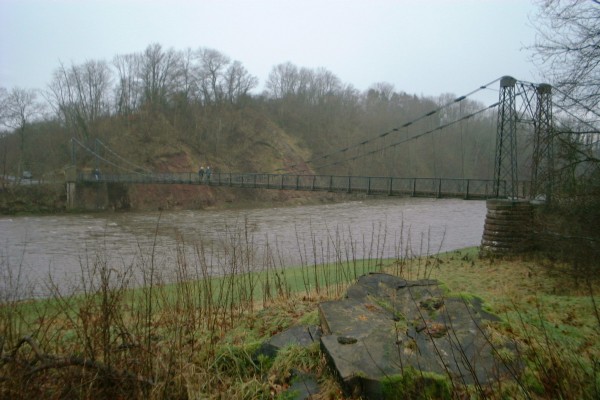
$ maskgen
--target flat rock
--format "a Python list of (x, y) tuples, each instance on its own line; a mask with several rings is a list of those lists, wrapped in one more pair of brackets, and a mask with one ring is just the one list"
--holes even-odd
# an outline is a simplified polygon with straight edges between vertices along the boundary
[[(383, 398), (383, 378), (400, 377), (407, 370), (428, 372), (443, 379), (451, 379), (460, 384), (484, 384), (494, 382), (509, 374), (508, 368), (512, 368), (499, 360), (484, 333), (488, 323), (500, 320), (483, 310), (481, 300), (476, 298), (448, 297), (435, 280), (408, 281), (388, 274), (369, 274), (359, 278), (358, 282), (347, 290), (346, 299), (324, 302), (319, 305), (319, 310), (322, 330), (321, 346), (348, 393), (374, 399)], [(508, 344), (499, 347), (511, 348)]]
[(292, 327), (273, 336), (263, 343), (254, 356), (263, 355), (273, 358), (277, 355), (278, 351), (283, 348), (290, 345), (297, 345), (303, 347), (307, 347), (316, 341), (318, 341), (321, 335), (321, 329), (317, 326), (307, 326), (300, 325)]
[(316, 378), (313, 374), (306, 374), (301, 372), (295, 371), (292, 380), (291, 384), (282, 397), (283, 398), (291, 400), (304, 400), (309, 399), (318, 394), (320, 390), (320, 388)]
[[(320, 326), (310, 326), (298, 325), (292, 327), (273, 336), (259, 347), (253, 357), (257, 359), (259, 355), (275, 358), (280, 350), (290, 345), (294, 345), (306, 348), (321, 338), (322, 332)], [(320, 389), (317, 381), (315, 375), (294, 370), (292, 373), (293, 377), (289, 388), (283, 394), (283, 398), (297, 400), (309, 399), (318, 393)]]

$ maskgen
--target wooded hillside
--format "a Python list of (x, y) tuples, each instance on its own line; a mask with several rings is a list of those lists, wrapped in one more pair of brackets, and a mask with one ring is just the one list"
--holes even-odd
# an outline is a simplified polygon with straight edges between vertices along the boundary
[[(115, 56), (112, 61), (92, 60), (79, 65), (59, 65), (47, 87), (36, 91), (20, 89), (0, 90), (2, 123), (6, 128), (0, 143), (1, 175), (19, 176), (25, 171), (32, 171), (34, 178), (59, 173), (75, 159), (78, 168), (93, 168), (95, 160), (85, 146), (118, 166), (103, 163), (102, 168), (118, 170), (195, 171), (202, 165), (221, 171), (250, 172), (301, 172), (321, 174), (420, 177), (488, 178), (492, 176), (495, 134), (495, 116), (492, 110), (483, 111), (487, 106), (469, 99), (456, 102), (453, 94), (425, 97), (403, 92), (386, 83), (375, 83), (363, 93), (325, 69), (308, 69), (285, 63), (273, 67), (262, 92), (258, 93), (259, 82), (242, 64), (213, 49), (184, 50), (164, 49), (160, 44), (151, 44), (142, 52)], [(438, 113), (430, 117), (421, 118), (436, 108)], [(75, 138), (81, 145), (72, 146), (71, 138)], [(475, 112), (471, 118), (455, 122)], [(104, 145), (99, 149), (96, 139)]]

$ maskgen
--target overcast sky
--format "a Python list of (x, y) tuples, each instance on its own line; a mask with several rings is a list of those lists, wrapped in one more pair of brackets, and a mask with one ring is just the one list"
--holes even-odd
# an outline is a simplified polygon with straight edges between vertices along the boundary
[[(465, 94), (503, 75), (511, 75), (520, 80), (538, 82), (536, 70), (525, 47), (533, 43), (535, 34), (529, 19), (537, 9), (531, 0), (224, 0), (70, 0), (0, 0), (0, 86), (7, 88), (20, 87), (42, 89), (46, 87), (60, 62), (79, 64), (91, 59), (110, 61), (116, 55), (143, 51), (150, 43), (160, 43), (163, 47), (178, 50), (201, 47), (212, 48), (243, 64), (250, 73), (259, 79), (261, 89), (273, 66), (288, 61), (299, 67), (324, 67), (342, 80), (362, 91), (377, 82), (390, 82), (397, 90), (419, 95), (434, 96), (444, 93)], [(489, 90), (488, 96), (479, 98), (485, 102), (498, 96)]]

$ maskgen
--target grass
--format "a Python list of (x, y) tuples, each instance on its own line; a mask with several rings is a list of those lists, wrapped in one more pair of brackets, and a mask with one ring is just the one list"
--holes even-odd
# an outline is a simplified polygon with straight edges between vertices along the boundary
[[(487, 309), (504, 319), (487, 333), (491, 341), (513, 340), (526, 367), (518, 384), (499, 383), (495, 392), (475, 394), (480, 397), (499, 398), (598, 398), (600, 391), (600, 322), (596, 301), (600, 288), (599, 281), (574, 275), (569, 267), (535, 256), (506, 259), (480, 258), (476, 248), (417, 258), (401, 257), (385, 260), (375, 251), (372, 260), (355, 260), (352, 254), (333, 254), (335, 262), (324, 264), (307, 262), (293, 268), (284, 268), (272, 254), (258, 261), (250, 246), (242, 240), (231, 241), (230, 257), (220, 265), (221, 276), (210, 275), (214, 268), (198, 244), (195, 260), (186, 259), (182, 251), (177, 261), (177, 283), (164, 284), (153, 254), (142, 258), (144, 288), (131, 288), (132, 268), (116, 274), (103, 256), (95, 258), (84, 293), (62, 294), (56, 287), (51, 299), (21, 302), (16, 296), (4, 296), (0, 309), (0, 398), (174, 398), (178, 399), (223, 398), (283, 398), (292, 379), (292, 370), (315, 373), (321, 385), (321, 398), (344, 398), (343, 393), (316, 345), (307, 349), (292, 346), (280, 352), (275, 359), (253, 356), (259, 345), (270, 336), (298, 323), (318, 324), (318, 301), (339, 298), (357, 277), (367, 272), (381, 270), (410, 279), (432, 278), (441, 281), (450, 294), (466, 298), (482, 298)], [(399, 376), (392, 384), (407, 384), (408, 380)], [(320, 253), (329, 251), (323, 244)]]
[(537, 255), (528, 255), (504, 259), (478, 258), (477, 249), (467, 249), (433, 257), (431, 276), (442, 281), (451, 293), (474, 295), (484, 300), (486, 308), (502, 318), (503, 322), (494, 334), (503, 335), (518, 343), (518, 348), (528, 367), (525, 373), (525, 388), (532, 393), (511, 392), (511, 396), (545, 398), (598, 398), (600, 393), (600, 322), (596, 300), (600, 290), (600, 282), (592, 275), (585, 280), (574, 274), (571, 267), (556, 263)]
[(441, 399), (448, 400), (452, 398), (451, 386), (447, 376), (432, 373), (417, 371), (412, 368), (406, 368), (402, 375), (386, 377), (382, 382), (382, 390), (384, 398), (389, 399), (397, 399), (399, 400), (407, 398), (414, 399)]

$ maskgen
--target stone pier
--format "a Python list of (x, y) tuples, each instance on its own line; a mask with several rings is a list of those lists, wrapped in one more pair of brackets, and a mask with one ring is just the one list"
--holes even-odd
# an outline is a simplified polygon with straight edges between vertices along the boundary
[(524, 200), (493, 199), (486, 202), (487, 210), (481, 247), (482, 252), (494, 254), (510, 254), (519, 253), (531, 249), (533, 244), (533, 206), (530, 201)]

